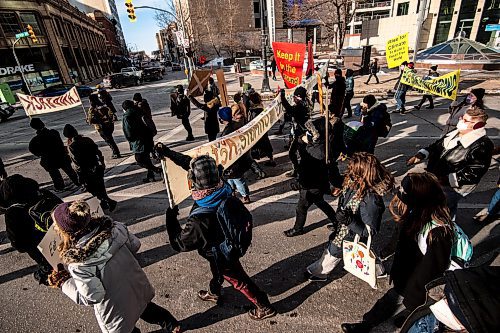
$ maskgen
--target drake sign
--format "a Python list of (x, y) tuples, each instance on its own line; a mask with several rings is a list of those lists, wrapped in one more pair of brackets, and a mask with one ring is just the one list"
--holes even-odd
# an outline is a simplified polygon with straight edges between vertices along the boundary
[(35, 72), (34, 64), (29, 64), (27, 65), (18, 66), (10, 67), (0, 67), (0, 76), (2, 76), (14, 74), (22, 72), (22, 73)]

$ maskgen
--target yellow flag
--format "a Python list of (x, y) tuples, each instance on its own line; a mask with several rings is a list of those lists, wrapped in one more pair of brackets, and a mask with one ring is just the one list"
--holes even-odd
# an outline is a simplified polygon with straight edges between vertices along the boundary
[(401, 78), (401, 83), (406, 84), (423, 91), (423, 92), (443, 97), (448, 99), (455, 100), (457, 95), (459, 80), (460, 82), (460, 70), (454, 71), (444, 75), (438, 77), (433, 79), (425, 80), (415, 74), (411, 69), (405, 68), (405, 69)]
[(409, 46), (408, 37), (409, 33), (406, 33), (395, 37), (387, 41), (386, 46), (386, 54), (387, 64), (388, 68), (392, 68), (400, 66), (404, 61), (409, 61)]

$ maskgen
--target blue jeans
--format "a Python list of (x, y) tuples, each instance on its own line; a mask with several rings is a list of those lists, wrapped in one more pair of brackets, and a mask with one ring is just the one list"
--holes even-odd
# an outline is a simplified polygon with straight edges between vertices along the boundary
[(232, 188), (237, 190), (243, 197), (245, 197), (249, 196), (250, 192), (245, 177), (240, 177), (242, 178), (227, 179), (227, 181)]
[(408, 333), (433, 333), (437, 331), (439, 327), (439, 322), (432, 313), (431, 313), (417, 320), (408, 331)]
[(399, 110), (404, 109), (405, 105), (406, 93), (406, 91), (402, 90), (397, 90), (394, 96), (395, 99), (397, 104), (397, 110)]
[(488, 214), (493, 216), (498, 214), (500, 210), (500, 187), (495, 193), (491, 199), (490, 203), (488, 207)]

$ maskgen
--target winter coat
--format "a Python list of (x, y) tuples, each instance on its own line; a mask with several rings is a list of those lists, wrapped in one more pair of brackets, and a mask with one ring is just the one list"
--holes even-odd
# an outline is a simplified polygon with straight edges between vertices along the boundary
[(378, 62), (373, 61), (373, 63), (372, 61), (369, 67), (370, 69), (370, 73), (372, 74), (376, 74), (378, 71), (379, 65), (378, 67)]
[(102, 153), (98, 147), (92, 139), (79, 135), (78, 134), (68, 145), (69, 155), (73, 163), (75, 170), (81, 179), (83, 174), (90, 173), (98, 167), (104, 168), (104, 159)]
[(398, 242), (390, 275), (393, 282), (395, 290), (404, 297), (403, 303), (408, 310), (412, 311), (419, 305), (424, 304), (426, 293), (425, 286), (434, 279), (441, 277), (448, 268), (450, 264), (451, 251), (453, 240), (453, 232), (450, 227), (440, 226), (430, 230), (425, 241), (427, 245), (426, 253), (424, 255), (418, 245), (418, 238), (414, 235), (409, 235), (407, 231), (409, 226), (402, 224), (400, 232)]
[(148, 152), (152, 151), (152, 139), (151, 132), (142, 119), (142, 113), (137, 107), (133, 107), (125, 110), (122, 121), (124, 135), (129, 143), (131, 150), (135, 153), (141, 153)]
[(114, 115), (110, 107), (104, 106), (96, 106), (98, 107), (91, 106), (87, 113), (87, 121), (89, 124), (93, 124), (96, 130), (99, 131), (103, 126), (113, 124), (114, 120)]
[(69, 158), (62, 140), (58, 131), (44, 127), (36, 132), (36, 136), (32, 138), (29, 144), (29, 150), (32, 154), (41, 158), (40, 165), (46, 170), (56, 169), (68, 162)]
[[(268, 136), (268, 132), (266, 132), (252, 148), (252, 155), (255, 159), (259, 159), (265, 157), (271, 158), (273, 153), (273, 149), (272, 145)], [(254, 119), (264, 111), (264, 108), (262, 104), (254, 105), (250, 102), (251, 106), (249, 110), (250, 116), (250, 120)]]
[(71, 248), (62, 254), (62, 261), (68, 265), (67, 269), (71, 276), (62, 286), (62, 291), (77, 304), (94, 307), (95, 315), (102, 332), (113, 333), (129, 333), (133, 330), (138, 319), (154, 296), (154, 290), (136, 258), (136, 254), (141, 245), (139, 239), (128, 231), (126, 226), (120, 223), (114, 222), (108, 217), (101, 217), (102, 224), (98, 231), (80, 246)]
[[(326, 129), (325, 118), (321, 117), (313, 120), (310, 120), (305, 123), (306, 133), (308, 137), (309, 143), (306, 148), (310, 155), (319, 159), (325, 159), (325, 137)], [(329, 160), (335, 162), (343, 151), (345, 153), (345, 146), (343, 136), (344, 125), (340, 118), (331, 118), (329, 124)]]
[(466, 98), (461, 102), (453, 101), (450, 105), (448, 109), (448, 111), (450, 114), (443, 129), (443, 135), (444, 135), (456, 129), (456, 125), (457, 125), (461, 117), (463, 117), (465, 114), (470, 105), (467, 103)]
[(327, 83), (326, 86), (332, 89), (331, 97), (329, 107), (331, 114), (338, 117), (342, 117), (344, 110), (344, 99), (346, 91), (346, 82), (344, 77), (340, 76), (336, 76), (335, 80), (332, 84)]
[(285, 97), (282, 97), (281, 100), (283, 107), (284, 107), (285, 117), (288, 116), (292, 118), (295, 124), (294, 129), (294, 134), (298, 136), (305, 133), (305, 123), (310, 119), (309, 111), (310, 111), (306, 101), (302, 101), (302, 103), (299, 103), (292, 106)]
[(116, 113), (116, 109), (113, 103), (112, 102), (112, 97), (110, 93), (107, 90), (103, 89), (98, 92), (98, 96), (101, 101), (109, 108), (112, 113)]
[(143, 115), (142, 117), (144, 122), (150, 131), (152, 137), (153, 136), (154, 137), (157, 133), (157, 129), (153, 120), (152, 115), (151, 109), (149, 103), (144, 99), (143, 98), (141, 102), (137, 102), (137, 106), (141, 111)]
[(219, 98), (215, 98), (205, 104), (203, 104), (198, 101), (194, 97), (190, 96), (191, 102), (197, 107), (201, 109), (205, 112), (205, 119), (204, 128), (207, 135), (211, 134), (215, 134), (219, 133), (220, 129), (219, 125), (218, 116), (217, 114), (220, 106)]
[(382, 103), (376, 102), (373, 106), (368, 109), (366, 115), (362, 115), (361, 121), (363, 124), (362, 129), (362, 141), (366, 143), (367, 152), (373, 153), (378, 140), (378, 136), (379, 130), (384, 124), (384, 114), (387, 110), (387, 106)]
[(464, 195), (471, 193), (487, 171), (490, 165), (494, 147), (493, 143), (486, 135), (486, 131), (483, 127), (469, 133), (461, 137), (458, 137), (458, 130), (452, 131), (426, 148), (418, 151), (428, 158), (427, 171), (431, 172), (441, 179), (446, 179), (445, 184), (449, 182), (450, 186), (456, 191)]
[(189, 98), (182, 94), (183, 95), (175, 94), (171, 94), (171, 103), (170, 105), (172, 116), (176, 116), (179, 119), (189, 118), (191, 111)]

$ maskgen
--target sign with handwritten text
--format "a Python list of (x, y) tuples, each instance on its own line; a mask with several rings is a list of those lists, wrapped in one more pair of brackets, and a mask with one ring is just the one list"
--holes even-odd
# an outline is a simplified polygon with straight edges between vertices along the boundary
[(288, 89), (298, 86), (302, 81), (303, 66), (304, 62), (306, 45), (302, 44), (279, 42), (273, 42), (272, 44), (274, 55), (278, 69), (281, 74), (285, 84)]
[(388, 40), (386, 44), (386, 54), (387, 64), (388, 68), (394, 68), (399, 66), (405, 61), (409, 62), (409, 43), (408, 38), (409, 32), (404, 34), (400, 35)]

